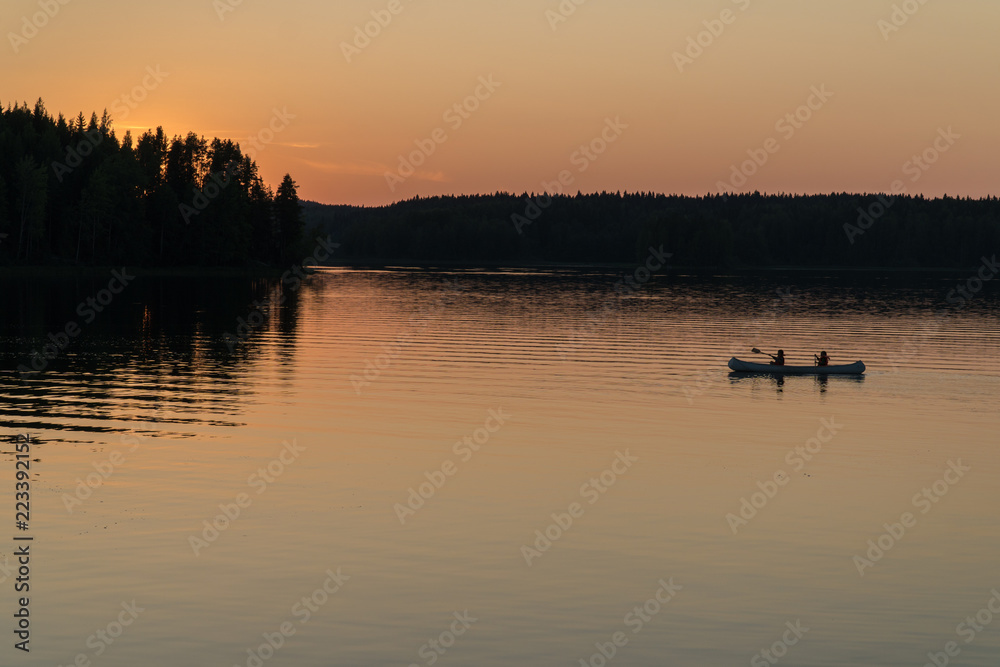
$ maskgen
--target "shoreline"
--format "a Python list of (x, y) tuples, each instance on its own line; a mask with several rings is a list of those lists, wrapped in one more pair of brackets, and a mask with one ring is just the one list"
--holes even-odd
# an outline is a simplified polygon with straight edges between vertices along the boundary
[[(639, 264), (618, 262), (561, 263), (557, 262), (478, 262), (474, 263), (441, 261), (435, 262), (363, 260), (327, 263), (319, 268), (336, 268), (405, 271), (459, 270), (464, 271), (529, 270), (546, 271), (583, 271), (598, 270), (607, 271), (634, 270)], [(944, 273), (969, 270), (971, 266), (943, 267), (903, 267), (881, 266), (875, 267), (827, 266), (814, 267), (806, 266), (744, 267), (671, 265), (662, 269), (656, 274), (685, 274), (710, 276), (743, 275), (759, 273), (888, 273), (897, 274)]]
[[(515, 271), (615, 272), (633, 270), (637, 264), (609, 262), (572, 263), (544, 262), (429, 262), (369, 259), (336, 262), (317, 265), (316, 269), (351, 269), (360, 270), (433, 272), (442, 271), (480, 272)], [(803, 274), (840, 274), (849, 275), (872, 274), (888, 274), (896, 276), (920, 274), (945, 274), (969, 270), (974, 267), (894, 267), (890, 266), (868, 267), (834, 266), (714, 267), (677, 265), (663, 268), (657, 275), (682, 275), (717, 277), (790, 273)], [(138, 276), (153, 277), (242, 277), (280, 276), (291, 267), (193, 267), (126, 267), (128, 271)], [(21, 277), (64, 278), (100, 276), (114, 270), (122, 270), (122, 266), (70, 266), (61, 265), (0, 265), (0, 277)]]

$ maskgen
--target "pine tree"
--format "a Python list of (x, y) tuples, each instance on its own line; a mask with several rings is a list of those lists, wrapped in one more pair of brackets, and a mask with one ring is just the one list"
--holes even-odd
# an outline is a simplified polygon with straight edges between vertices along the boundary
[(301, 205), (297, 191), (298, 186), (289, 174), (286, 174), (277, 190), (274, 200), (274, 206), (279, 236), (279, 244), (285, 261), (291, 260), (301, 240), (305, 225)]

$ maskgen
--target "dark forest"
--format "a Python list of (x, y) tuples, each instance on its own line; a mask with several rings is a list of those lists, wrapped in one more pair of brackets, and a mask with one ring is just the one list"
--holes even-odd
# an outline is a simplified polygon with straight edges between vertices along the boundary
[(135, 141), (129, 132), (119, 140), (106, 111), (101, 117), (52, 118), (40, 100), (33, 106), (10, 106), (0, 112), (0, 258), (4, 263), (150, 266), (220, 266), (282, 263), (295, 256), (302, 241), (303, 221), (295, 182), (287, 175), (274, 193), (261, 179), (256, 162), (231, 141), (216, 139), (209, 141), (193, 133), (168, 139), (161, 128), (144, 133)]
[(230, 140), (208, 140), (193, 133), (168, 138), (160, 127), (134, 139), (129, 132), (119, 139), (107, 114), (53, 119), (40, 99), (35, 105), (8, 106), (0, 116), (0, 263), (39, 266), (277, 266), (300, 260), (315, 234), (328, 234), (342, 246), (335, 261), (380, 264), (603, 264), (635, 262), (647, 256), (649, 246), (663, 246), (677, 266), (699, 268), (841, 267), (846, 268), (926, 268), (971, 266), (1000, 249), (1000, 202), (997, 198), (969, 199), (846, 193), (814, 196), (746, 194), (691, 197), (644, 193), (611, 193), (562, 195), (508, 194), (418, 198), (382, 207), (333, 206), (299, 201), (296, 182), (287, 174), (275, 191), (261, 179), (255, 159)]

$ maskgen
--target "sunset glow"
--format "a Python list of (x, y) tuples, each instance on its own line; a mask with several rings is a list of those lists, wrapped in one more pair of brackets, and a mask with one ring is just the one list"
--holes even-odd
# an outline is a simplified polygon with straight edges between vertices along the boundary
[[(13, 0), (4, 4), (3, 104), (43, 100), (51, 113), (113, 112), (118, 135), (163, 125), (168, 134), (194, 133), (238, 140), (245, 149), (258, 140), (257, 160), (267, 183), (276, 185), (287, 171), (300, 183), (302, 198), (329, 203), (382, 204), (419, 195), (540, 190), (569, 169), (569, 191), (655, 191), (695, 195), (718, 191), (744, 164), (774, 139), (738, 191), (813, 193), (886, 191), (900, 178), (911, 193), (981, 196), (994, 194), (1000, 144), (1000, 99), (993, 84), (1000, 48), (993, 33), (1000, 18), (998, 3), (860, 0), (820, 3), (792, 0), (606, 1), (446, 0), (351, 0), (335, 3), (186, 0), (155, 4), (103, 0), (97, 3)], [(932, 148), (940, 130), (960, 137), (923, 170), (906, 172), (906, 164)], [(601, 154), (601, 134), (609, 120), (627, 127)], [(272, 135), (268, 128), (276, 112), (289, 116), (288, 126)], [(812, 91), (825, 87), (830, 97), (818, 105)], [(797, 128), (781, 121), (798, 112)]]

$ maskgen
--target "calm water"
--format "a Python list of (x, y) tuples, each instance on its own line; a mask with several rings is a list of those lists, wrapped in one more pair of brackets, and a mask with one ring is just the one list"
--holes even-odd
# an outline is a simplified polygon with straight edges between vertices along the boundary
[[(0, 562), (14, 552), (14, 435), (32, 437), (30, 655), (15, 650), (8, 630), (0, 664), (69, 665), (81, 654), (95, 665), (604, 665), (770, 665), (760, 651), (785, 665), (923, 665), (954, 641), (952, 665), (994, 666), (1000, 653), (1000, 622), (986, 606), (1000, 586), (998, 399), (1000, 392), (1000, 299), (989, 285), (962, 309), (945, 300), (961, 275), (865, 280), (794, 275), (759, 278), (658, 278), (630, 297), (615, 296), (613, 272), (449, 272), (327, 270), (284, 292), (272, 280), (138, 278), (89, 324), (75, 309), (111, 279), (4, 280), (0, 338), (5, 510), (11, 532), (0, 541)], [(836, 362), (866, 361), (865, 378), (731, 377), (725, 363), (734, 352), (750, 360), (752, 347), (783, 348), (793, 363), (826, 348)], [(37, 376), (22, 377), (14, 370), (71, 321), (83, 331)], [(4, 575), (3, 616), (16, 612), (12, 575)], [(236, 339), (241, 317), (258, 326)]]

